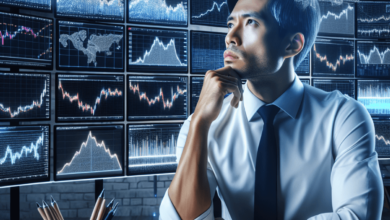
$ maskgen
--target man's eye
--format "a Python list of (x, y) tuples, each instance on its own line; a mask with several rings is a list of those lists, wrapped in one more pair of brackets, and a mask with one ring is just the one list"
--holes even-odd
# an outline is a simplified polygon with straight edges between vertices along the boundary
[(232, 23), (228, 23), (227, 26), (228, 28), (232, 28), (233, 24)]
[(256, 22), (256, 21), (252, 19), (248, 19), (248, 24), (255, 24)]

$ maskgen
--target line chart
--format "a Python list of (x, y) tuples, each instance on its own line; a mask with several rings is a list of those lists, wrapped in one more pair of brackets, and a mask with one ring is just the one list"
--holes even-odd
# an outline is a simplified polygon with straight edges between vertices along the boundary
[(322, 16), (321, 17), (321, 22), (319, 31), (320, 33), (331, 34), (354, 35), (354, 24), (355, 24), (354, 20), (355, 8), (353, 3), (344, 2), (339, 5), (334, 4), (330, 2), (324, 2), (320, 1), (319, 3)]
[(22, 159), (20, 158), (24, 156), (28, 158), (29, 154), (33, 154), (33, 157), (37, 160), (39, 161), (40, 157), (40, 153), (39, 155), (38, 150), (43, 145), (44, 141), (44, 133), (42, 133), (42, 135), (37, 139), (35, 143), (31, 143), (31, 144), (29, 147), (23, 146), (21, 150), (18, 152), (13, 152), (13, 151), (8, 144), (6, 149), (5, 156), (2, 158), (0, 158), (0, 165), (4, 164), (7, 160), (8, 158), (11, 162), (11, 164), (15, 164), (16, 163), (16, 159)]
[(6, 5), (13, 6), (24, 7), (33, 9), (46, 10), (51, 10), (51, 0), (0, 0), (0, 3)]
[(226, 27), (226, 21), (228, 14), (228, 9), (226, 1), (222, 0), (206, 0), (204, 1), (191, 1), (191, 23), (195, 24), (199, 24)]
[(375, 134), (375, 141), (376, 139), (375, 145), (375, 149), (378, 153), (378, 157), (389, 157), (390, 155), (390, 125), (388, 121), (382, 120), (374, 120)]
[(381, 42), (361, 41), (357, 41), (357, 52), (358, 56), (357, 65), (357, 76), (368, 77), (386, 77), (390, 76), (390, 43)]
[(372, 38), (388, 38), (390, 35), (390, 27), (389, 29), (390, 21), (390, 17), (388, 14), (388, 3), (381, 3), (377, 2), (373, 3), (362, 2), (362, 3), (357, 4), (357, 37)]

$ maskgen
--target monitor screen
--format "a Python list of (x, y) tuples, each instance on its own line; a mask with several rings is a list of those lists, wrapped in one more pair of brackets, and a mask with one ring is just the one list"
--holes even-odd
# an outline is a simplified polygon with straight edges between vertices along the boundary
[(389, 121), (379, 120), (374, 120), (375, 132), (375, 149), (378, 154), (378, 157), (385, 158), (390, 158), (390, 123)]
[(124, 21), (124, 0), (56, 0), (56, 15), (59, 17), (67, 17), (81, 19), (101, 20), (108, 21)]
[(67, 121), (71, 122), (76, 121), (103, 121), (124, 120), (124, 75), (78, 75), (58, 74), (56, 83), (56, 117), (57, 121)]
[(191, 23), (194, 24), (205, 25), (216, 26), (227, 27), (227, 18), (229, 14), (228, 8), (226, 0), (201, 0), (203, 1), (195, 0), (191, 0)]
[(177, 167), (176, 154), (177, 141), (181, 126), (181, 124), (145, 124), (143, 125), (128, 125), (128, 175), (165, 173), (168, 172), (175, 172)]
[(197, 102), (198, 102), (203, 85), (204, 77), (191, 77), (191, 110), (191, 114), (194, 113), (196, 106)]
[(99, 70), (104, 71), (124, 71), (124, 27), (117, 25), (107, 25), (65, 21), (58, 21), (57, 36), (57, 68), (67, 70), (80, 70), (95, 71)]
[(357, 96), (357, 100), (361, 102), (372, 116), (386, 116), (384, 117), (390, 116), (390, 81), (382, 80), (358, 80), (358, 84), (357, 89), (358, 93)]
[(128, 120), (166, 119), (187, 119), (187, 90), (188, 88), (187, 77), (173, 76), (128, 76), (128, 87), (127, 104)]
[(50, 163), (49, 161), (50, 157), (49, 148), (50, 150), (49, 137), (50, 127), (42, 125), (40, 126), (12, 126), (0, 127), (0, 186), (44, 181), (48, 181), (50, 173), (49, 168)]
[(124, 129), (123, 125), (95, 125), (93, 126), (81, 125), (75, 126), (55, 126), (54, 165), (54, 179), (57, 180), (74, 179), (95, 178), (99, 178), (111, 176), (117, 176), (124, 175), (123, 163), (124, 155)]
[(180, 26), (187, 26), (187, 0), (155, 0), (151, 1), (147, 0), (129, 0), (128, 4), (128, 21), (134, 23), (159, 24), (165, 25)]
[(319, 1), (319, 4), (321, 12), (321, 22), (319, 31), (319, 35), (346, 36), (354, 36), (355, 32), (355, 4), (350, 2), (345, 2), (345, 1), (340, 4), (336, 4), (332, 2), (327, 2)]
[(306, 56), (302, 62), (300, 64), (295, 70), (296, 74), (300, 76), (309, 76), (310, 74), (310, 52), (308, 52)]
[(226, 49), (225, 40), (226, 34), (224, 33), (201, 32), (191, 31), (191, 73), (200, 73), (205, 74), (209, 70), (215, 70), (224, 67), (224, 59), (223, 54)]
[(310, 79), (300, 79), (300, 81), (304, 84), (310, 85)]
[(390, 11), (390, 3), (371, 2), (373, 3), (366, 2), (362, 2), (357, 4), (357, 38), (390, 38), (390, 27), (389, 29), (390, 21), (390, 17), (388, 14)]
[(187, 73), (187, 31), (179, 30), (155, 29), (139, 27), (128, 27), (128, 71), (135, 72), (133, 71), (146, 72), (180, 72)]
[(14, 14), (0, 12), (0, 36), (1, 40), (0, 61), (1, 66), (32, 68), (45, 69), (52, 69), (52, 39), (53, 21), (50, 19)]
[(0, 4), (9, 6), (14, 7), (19, 7), (32, 9), (39, 10), (51, 11), (51, 1), (53, 0), (0, 0)]
[(354, 77), (354, 62), (355, 58), (354, 49), (354, 41), (342, 40), (337, 40), (317, 39), (311, 51), (312, 57), (313, 72), (313, 76), (347, 76)]
[(350, 97), (355, 99), (355, 80), (339, 80), (317, 79), (313, 79), (313, 86), (317, 88), (321, 89), (327, 92), (331, 92), (335, 90), (339, 90), (342, 94), (347, 95)]
[(50, 74), (38, 73), (40, 74), (32, 73), (0, 73), (0, 120), (46, 120), (50, 119)]
[(386, 78), (390, 77), (390, 43), (385, 42), (359, 41), (357, 43), (357, 56), (358, 54), (357, 63), (357, 76), (360, 77), (386, 77)]

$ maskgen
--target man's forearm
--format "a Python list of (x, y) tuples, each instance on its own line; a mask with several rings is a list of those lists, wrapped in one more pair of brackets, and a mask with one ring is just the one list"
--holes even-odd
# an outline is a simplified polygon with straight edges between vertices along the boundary
[(186, 141), (176, 173), (172, 181), (168, 191), (169, 196), (178, 213), (182, 219), (194, 219), (207, 210), (211, 204), (211, 198), (208, 180), (207, 177), (207, 137), (210, 125), (209, 124), (200, 122), (201, 121), (194, 118), (191, 122)]

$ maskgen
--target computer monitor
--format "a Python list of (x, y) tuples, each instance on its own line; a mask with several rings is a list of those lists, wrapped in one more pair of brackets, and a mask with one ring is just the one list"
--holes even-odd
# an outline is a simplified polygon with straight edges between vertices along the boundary
[(7, 67), (41, 69), (52, 69), (53, 67), (52, 44), (53, 20), (45, 18), (0, 12), (0, 38), (1, 42), (0, 49), (0, 66)]
[(355, 31), (355, 3), (351, 2), (345, 1), (340, 4), (336, 4), (335, 2), (329, 1), (327, 2), (323, 1), (319, 1), (319, 4), (321, 12), (321, 21), (318, 35), (333, 36), (339, 36), (354, 37)]
[(25, 8), (30, 9), (47, 11), (51, 11), (51, 4), (52, 0), (0, 0), (0, 5), (11, 6), (9, 7)]
[(0, 121), (23, 120), (50, 120), (50, 74), (42, 73), (0, 73)]
[(84, 179), (91, 178), (99, 178), (124, 175), (124, 126), (111, 124), (109, 125), (87, 125), (55, 126), (54, 159), (54, 180)]
[(129, 75), (127, 85), (127, 110), (128, 120), (139, 120), (162, 119), (187, 119), (187, 110), (188, 78), (180, 76), (135, 76)]
[(57, 36), (57, 69), (64, 70), (106, 71), (111, 71), (120, 72), (124, 70), (124, 26), (118, 25), (108, 25), (93, 23), (87, 23), (71, 21), (58, 21)]
[(56, 120), (60, 122), (94, 121), (113, 121), (124, 120), (124, 108), (125, 84), (124, 75), (113, 75), (73, 74), (58, 74), (56, 82)]
[(304, 59), (300, 64), (295, 70), (296, 74), (300, 76), (309, 76), (310, 74), (310, 51), (309, 51)]
[(180, 124), (139, 124), (137, 125), (128, 125), (128, 139), (127, 137), (128, 145), (128, 175), (154, 174), (163, 173), (175, 172), (177, 167), (176, 149), (177, 145), (177, 141), (181, 126)]
[(390, 43), (386, 42), (362, 41), (357, 41), (357, 66), (356, 75), (359, 77), (377, 77), (390, 78)]
[(386, 120), (374, 120), (375, 134), (375, 149), (378, 154), (378, 157), (383, 158), (390, 158), (390, 121)]
[(313, 79), (313, 86), (317, 88), (321, 89), (327, 92), (331, 92), (335, 90), (338, 90), (343, 94), (355, 99), (355, 80), (343, 80), (325, 79)]
[(357, 37), (360, 38), (376, 38), (376, 39), (380, 38), (384, 39), (390, 37), (390, 27), (389, 29), (390, 22), (388, 14), (390, 11), (390, 7), (388, 2), (358, 2), (357, 5)]
[(366, 108), (371, 115), (371, 116), (386, 117), (390, 116), (390, 80), (358, 80), (357, 91), (357, 100), (361, 102)]
[(226, 21), (229, 14), (228, 8), (226, 0), (201, 0), (203, 1), (191, 0), (191, 15), (190, 19), (192, 24), (205, 25), (225, 27), (228, 25)]
[(50, 180), (50, 149), (49, 136), (50, 129), (49, 125), (40, 125), (38, 126), (0, 126), (0, 186), (31, 183), (35, 182), (48, 181)]

